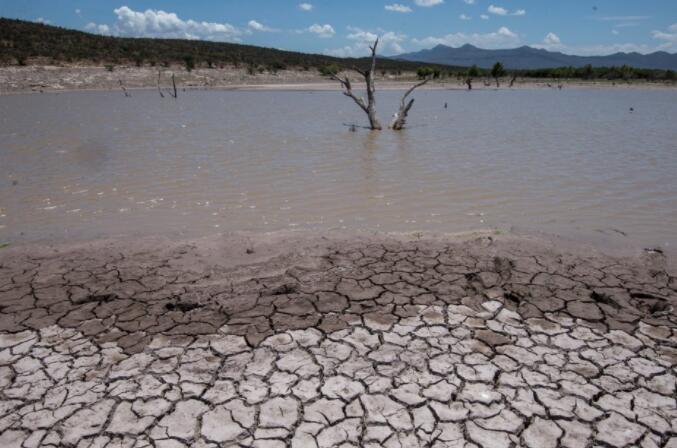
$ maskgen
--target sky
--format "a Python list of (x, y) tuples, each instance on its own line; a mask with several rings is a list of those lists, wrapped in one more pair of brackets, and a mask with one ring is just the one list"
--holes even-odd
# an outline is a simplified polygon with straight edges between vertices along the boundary
[(344, 56), (362, 56), (368, 53), (368, 46), (378, 35), (381, 39), (380, 52), (386, 56), (415, 51), (441, 44), (457, 47), (467, 43), (483, 48), (512, 48), (525, 45), (580, 55), (602, 55), (619, 51), (647, 53), (660, 50), (677, 53), (677, 0), (306, 0), (0, 0), (0, 16), (35, 21), (102, 34), (135, 37), (169, 37), (234, 42), (298, 51)]

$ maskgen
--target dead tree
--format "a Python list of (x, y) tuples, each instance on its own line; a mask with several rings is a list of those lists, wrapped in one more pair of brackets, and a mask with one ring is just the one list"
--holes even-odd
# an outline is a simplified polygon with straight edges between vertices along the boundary
[(162, 91), (160, 83), (161, 81), (161, 72), (159, 69), (158, 73), (158, 77), (157, 86), (159, 94), (162, 97), (160, 98), (164, 98), (164, 94)]
[(514, 74), (513, 75), (509, 84), (509, 88), (512, 88), (516, 80), (517, 76), (518, 75)]
[[(167, 89), (170, 96), (176, 99), (177, 97), (177, 90), (175, 78), (175, 74), (173, 72), (172, 74), (172, 89)], [(158, 81), (157, 83), (158, 91), (161, 97), (164, 98), (165, 96), (162, 90), (161, 85), (161, 71), (158, 71)]]
[(376, 52), (378, 44), (378, 37), (373, 46), (370, 46), (372, 56), (371, 67), (367, 70), (353, 69), (364, 77), (367, 90), (367, 103), (362, 97), (358, 97), (352, 92), (352, 88), (350, 80), (347, 75), (343, 79), (336, 74), (332, 74), (331, 78), (341, 83), (344, 89), (343, 94), (353, 99), (358, 106), (367, 114), (370, 125), (370, 129), (375, 130), (381, 130), (382, 127), (376, 116), (375, 99), (375, 91), (374, 78), (376, 62)]
[(472, 90), (472, 85), (473, 79), (471, 77), (467, 77), (465, 81), (466, 85), (467, 83), (468, 90)]
[(173, 90), (173, 94), (169, 93), (176, 99), (177, 97), (177, 89), (175, 79), (175, 75), (176, 74), (172, 73), (172, 80)]
[[(430, 80), (426, 79), (425, 80), (416, 84), (406, 91), (401, 100), (400, 108), (398, 112), (394, 115), (394, 119), (390, 126), (393, 130), (402, 130), (406, 122), (407, 116), (409, 111), (413, 105), (414, 101), (413, 97), (407, 104), (406, 100), (409, 95), (417, 88), (426, 84)], [(446, 102), (445, 105), (446, 108)]]

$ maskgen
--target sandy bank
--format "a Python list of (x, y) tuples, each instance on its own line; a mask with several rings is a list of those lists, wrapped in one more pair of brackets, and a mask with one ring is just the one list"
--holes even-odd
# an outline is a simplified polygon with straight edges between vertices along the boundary
[[(179, 89), (259, 89), (312, 90), (339, 90), (338, 83), (331, 82), (316, 71), (283, 70), (276, 73), (267, 72), (251, 75), (243, 68), (205, 69), (196, 69), (189, 73), (182, 68), (164, 68), (116, 66), (111, 70), (101, 66), (10, 66), (0, 68), (0, 94), (17, 93), (83, 90), (120, 90), (120, 80), (127, 89), (157, 88), (159, 70), (163, 88), (169, 88), (171, 84), (171, 75), (175, 73)], [(631, 83), (598, 81), (594, 82), (586, 82), (578, 80), (571, 80), (563, 82), (564, 88), (676, 88), (677, 84), (635, 82)], [(406, 73), (400, 76), (387, 75), (378, 79), (380, 89), (402, 89), (411, 85), (416, 79), (414, 75)], [(557, 84), (551, 80), (519, 79), (513, 88), (556, 88)], [(428, 84), (427, 89), (467, 89), (463, 81), (452, 79)], [(477, 90), (496, 88), (494, 83), (485, 84), (479, 78), (472, 87)], [(502, 83), (502, 88), (506, 88), (509, 80), (505, 79)]]

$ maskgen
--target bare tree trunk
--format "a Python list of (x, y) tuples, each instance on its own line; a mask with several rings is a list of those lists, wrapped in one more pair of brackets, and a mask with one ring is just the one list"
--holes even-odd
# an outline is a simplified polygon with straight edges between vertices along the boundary
[(518, 75), (514, 74), (513, 75), (510, 82), (509, 87), (512, 88), (516, 80), (517, 76)]
[[(395, 114), (394, 119), (390, 126), (394, 130), (401, 130), (405, 126), (408, 113), (413, 105), (414, 101), (413, 97), (407, 104), (406, 100), (409, 95), (417, 88), (426, 84), (429, 80), (427, 79), (417, 84), (416, 84), (406, 91), (401, 100), (399, 112)], [(446, 108), (446, 102), (445, 105)]]
[(376, 116), (375, 97), (375, 89), (374, 78), (376, 62), (376, 52), (378, 44), (378, 38), (372, 47), (370, 46), (372, 54), (372, 60), (370, 69), (365, 71), (353, 68), (364, 77), (367, 90), (367, 101), (365, 102), (364, 98), (355, 96), (352, 90), (351, 83), (347, 75), (343, 79), (337, 75), (331, 75), (331, 78), (341, 83), (344, 89), (344, 95), (352, 98), (359, 107), (367, 114), (370, 125), (370, 129), (375, 130), (381, 130), (382, 127)]
[(495, 77), (496, 87), (499, 88), (500, 88), (499, 77)]
[(177, 99), (177, 89), (175, 79), (175, 75), (173, 72), (172, 76), (173, 92), (173, 98)]
[(162, 97), (160, 98), (164, 98), (164, 95), (162, 91), (160, 83), (161, 79), (161, 72), (162, 71), (158, 70), (158, 77), (157, 86), (159, 94)]
[(126, 98), (127, 97), (131, 97), (131, 94), (128, 92), (123, 83), (122, 80), (119, 80), (119, 83), (122, 90)]
[(468, 90), (472, 90), (472, 85), (473, 79), (471, 77), (467, 77), (469, 78), (466, 78), (465, 83), (467, 84), (468, 88)]

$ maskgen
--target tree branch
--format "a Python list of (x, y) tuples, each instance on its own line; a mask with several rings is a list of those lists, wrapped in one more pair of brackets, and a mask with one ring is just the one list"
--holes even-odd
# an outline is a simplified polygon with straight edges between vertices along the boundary
[(353, 99), (363, 111), (368, 112), (368, 107), (365, 102), (363, 98), (355, 96), (352, 91), (352, 88), (350, 80), (348, 77), (342, 78), (334, 74), (329, 77), (334, 80), (340, 82), (344, 89), (343, 94)]
[(162, 97), (160, 98), (164, 98), (164, 95), (161, 88), (161, 70), (158, 70), (158, 77), (157, 86), (159, 94)]
[(390, 126), (394, 130), (400, 130), (404, 128), (408, 114), (410, 110), (414, 103), (413, 97), (407, 104), (406, 100), (409, 95), (417, 88), (422, 86), (428, 83), (429, 79), (426, 79), (414, 85), (406, 91), (401, 100), (399, 112), (395, 114), (394, 119)]
[(359, 98), (353, 94), (350, 81), (348, 77), (342, 78), (335, 74), (330, 75), (332, 79), (340, 82), (344, 89), (344, 95), (352, 98), (359, 107), (367, 114), (370, 124), (371, 130), (379, 130), (383, 128), (377, 119), (375, 105), (375, 93), (374, 76), (376, 64), (376, 52), (379, 40), (377, 38), (373, 46), (370, 46), (372, 57), (371, 66), (369, 70), (362, 70), (354, 66), (353, 69), (364, 77), (366, 86), (367, 96), (367, 101), (365, 102), (364, 98)]

